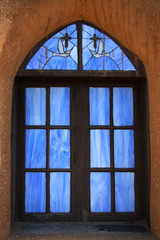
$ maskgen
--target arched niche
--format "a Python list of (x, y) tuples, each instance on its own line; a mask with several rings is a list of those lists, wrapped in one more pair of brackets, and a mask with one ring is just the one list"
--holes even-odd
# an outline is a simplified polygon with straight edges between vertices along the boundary
[[(57, 82), (60, 78), (71, 81), (70, 76), (74, 82), (75, 78), (87, 79), (96, 78), (103, 82), (104, 86), (111, 86), (109, 91), (112, 110), (108, 110), (113, 115), (114, 110), (114, 93), (118, 86), (131, 90), (131, 95), (128, 99), (133, 99), (131, 115), (134, 113), (134, 123), (129, 124), (125, 123), (127, 132), (131, 128), (132, 141), (135, 145), (135, 151), (132, 145), (132, 152), (136, 152), (136, 163), (137, 165), (139, 161), (137, 156), (140, 155), (142, 160), (140, 166), (133, 164), (131, 169), (128, 168), (128, 173), (124, 166), (121, 170), (128, 174), (132, 174), (132, 188), (135, 189), (135, 197), (131, 204), (128, 208), (126, 216), (118, 219), (123, 220), (148, 219), (149, 212), (149, 208), (145, 211), (144, 206), (148, 206), (149, 198), (149, 192), (147, 188), (140, 197), (140, 193), (146, 184), (149, 186), (148, 180), (144, 180), (145, 176), (149, 176), (149, 169), (143, 170), (142, 165), (147, 166), (148, 158), (145, 148), (145, 138), (147, 130), (143, 128), (144, 132), (138, 127), (136, 130), (136, 121), (140, 122), (140, 120), (135, 120), (142, 118), (144, 123), (143, 127), (147, 127), (145, 120), (145, 113), (146, 107), (145, 102), (146, 94), (145, 90), (146, 86), (145, 71), (142, 62), (126, 48), (115, 39), (96, 26), (84, 21), (78, 21), (65, 26), (61, 27), (38, 43), (30, 52), (22, 64), (16, 76), (16, 85), (17, 90), (23, 81), (27, 84), (28, 79), (32, 86), (32, 81), (43, 81), (45, 90), (44, 78), (51, 83), (52, 79)], [(118, 218), (116, 203), (116, 186), (115, 182), (117, 181), (119, 172), (114, 167), (114, 147), (113, 136), (117, 133), (112, 129), (110, 141), (112, 144), (111, 150), (112, 168), (109, 173), (112, 175), (111, 186), (112, 184), (111, 197), (112, 201), (110, 211), (115, 214), (115, 217), (104, 217), (105, 220), (117, 220)], [(26, 200), (24, 202), (25, 194), (25, 181), (28, 182), (28, 175), (24, 180), (24, 177), (20, 180), (18, 175), (17, 182), (22, 182), (20, 193), (18, 194), (19, 210), (18, 216), (21, 218), (24, 213), (26, 219), (32, 218), (41, 220), (38, 216), (34, 218), (31, 211), (31, 216), (27, 215), (29, 210), (25, 212)], [(18, 139), (23, 145), (23, 149), (20, 156), (24, 156), (26, 152), (24, 144), (26, 140), (23, 134)], [(24, 119), (26, 113), (24, 113), (25, 105), (23, 105), (23, 110), (17, 115), (22, 116), (23, 126), (28, 129)], [(140, 138), (142, 143), (141, 152), (139, 155), (137, 148)], [(24, 98), (25, 92), (21, 95), (23, 104), (27, 100)], [(109, 125), (109, 129), (114, 128), (112, 119)], [(80, 214), (73, 217), (81, 219)], [(48, 213), (51, 203), (46, 208)], [(25, 166), (20, 164), (18, 170)], [(56, 216), (51, 216), (51, 219), (55, 220)], [(67, 66), (68, 58), (71, 63)], [(43, 190), (48, 191), (46, 196), (49, 196), (49, 190)], [(142, 100), (139, 93), (142, 92)], [(50, 99), (50, 95), (47, 95), (47, 99)], [(138, 134), (134, 137), (134, 131)], [(88, 221), (88, 217), (82, 220)], [(22, 162), (25, 164), (25, 157)], [(136, 116), (136, 111), (140, 113)], [(51, 122), (48, 118), (46, 122)], [(46, 211), (43, 207), (42, 212)], [(86, 67), (90, 61), (89, 67)], [(47, 106), (49, 110), (49, 101)], [(139, 138), (138, 142), (134, 140)], [(141, 181), (140, 176), (144, 179)], [(48, 203), (50, 200), (45, 199)], [(29, 84), (28, 88), (32, 88)], [(77, 85), (78, 89), (81, 85)], [(64, 85), (67, 86), (67, 81)], [(142, 185), (138, 182), (143, 182)], [(49, 87), (50, 91), (53, 89)], [(114, 173), (111, 174), (112, 169)], [(125, 211), (119, 210), (124, 213)], [(96, 221), (95, 217), (92, 218)], [(125, 94), (122, 98), (125, 98)], [(26, 171), (30, 173), (28, 169)], [(139, 110), (138, 103), (140, 107)], [(85, 210), (87, 215), (87, 210)]]

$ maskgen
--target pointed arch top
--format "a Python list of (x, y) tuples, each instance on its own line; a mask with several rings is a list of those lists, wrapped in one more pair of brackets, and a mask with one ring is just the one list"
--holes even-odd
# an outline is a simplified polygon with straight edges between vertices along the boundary
[(55, 32), (51, 34), (38, 43), (37, 46), (32, 49), (21, 66), (19, 70), (19, 75), (34, 72), (48, 72), (58, 70), (82, 72), (91, 71), (96, 71), (94, 70), (109, 72), (111, 71), (121, 75), (122, 72), (128, 75), (133, 75), (145, 76), (144, 72), (143, 65), (139, 59), (115, 39), (95, 26), (87, 22), (83, 21), (78, 21), (59, 29)]

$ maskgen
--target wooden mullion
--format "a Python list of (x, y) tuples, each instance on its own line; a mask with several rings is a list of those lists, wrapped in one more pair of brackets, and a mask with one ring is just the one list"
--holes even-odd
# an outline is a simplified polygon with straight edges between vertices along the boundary
[[(22, 134), (21, 138), (22, 142), (21, 141), (22, 145), (22, 157), (23, 161), (22, 162), (23, 166), (22, 167), (24, 175), (22, 179), (23, 189), (22, 200), (23, 198), (23, 215), (25, 212), (25, 176), (26, 176), (25, 172), (25, 168), (26, 154), (25, 155), (26, 149), (26, 130), (25, 126), (26, 120), (26, 89), (22, 83), (21, 87), (22, 91), (21, 89), (23, 96), (22, 105), (21, 107), (25, 106), (24, 107), (24, 109), (22, 109), (22, 130), (21, 128)], [(24, 137), (23, 139), (23, 135), (24, 133)]]
[(43, 125), (39, 126), (41, 125), (37, 126), (39, 125), (34, 126), (36, 125), (32, 126), (27, 125), (26, 128), (27, 129), (49, 129), (47, 130), (54, 129), (70, 129), (70, 126), (56, 126), (50, 125), (52, 126), (47, 125)]
[(47, 173), (54, 172), (71, 172), (71, 169), (66, 169), (60, 168), (62, 169), (58, 168), (57, 169), (55, 168), (56, 169), (48, 168), (50, 169), (42, 168), (27, 168), (23, 171), (28, 172), (47, 172), (45, 173), (49, 172)]
[(78, 70), (82, 71), (83, 67), (82, 58), (82, 23), (80, 22), (77, 23), (77, 28), (78, 42)]
[(73, 150), (73, 170), (72, 174), (73, 178), (72, 186), (73, 196), (72, 195), (73, 203), (72, 207), (73, 213), (73, 221), (87, 221), (87, 216), (89, 209), (89, 154), (88, 137), (89, 139), (88, 126), (88, 89), (86, 84), (79, 80), (77, 80), (75, 84), (75, 90), (72, 95), (72, 119), (73, 127), (72, 132), (73, 132), (72, 136)]
[(113, 172), (111, 173), (118, 172), (135, 172), (136, 171), (135, 168), (90, 168), (90, 172)]
[(115, 213), (115, 172), (111, 172), (111, 212), (114, 213)]
[(110, 89), (110, 106), (109, 104), (110, 108), (110, 154), (111, 160), (110, 158), (111, 169), (115, 168), (114, 167), (114, 142), (113, 127), (113, 87), (108, 88)]
[(114, 164), (114, 138), (113, 121), (113, 87), (108, 88), (110, 89), (110, 127), (111, 125), (110, 134), (110, 150), (111, 166), (111, 170), (110, 168), (111, 174), (111, 212), (114, 213), (115, 211), (115, 181)]
[(47, 172), (47, 169), (45, 168), (25, 168), (24, 172)]
[(85, 198), (83, 197), (82, 213), (82, 221), (88, 221), (88, 215), (90, 208), (90, 173), (89, 169), (90, 163), (90, 133), (88, 127), (89, 121), (90, 123), (89, 102), (89, 90), (88, 83), (82, 80), (81, 79), (82, 94), (81, 98), (82, 104), (81, 108), (82, 122), (82, 130), (83, 128), (82, 135), (82, 146), (81, 150), (83, 150), (84, 151), (82, 157), (83, 160), (84, 158), (84, 162), (81, 161), (81, 172), (83, 180), (81, 180), (83, 183), (83, 195)]
[(18, 124), (18, 130), (20, 134), (19, 138), (18, 139), (17, 150), (18, 156), (17, 154), (18, 159), (17, 176), (17, 185), (17, 193), (18, 199), (17, 203), (18, 215), (18, 219), (22, 219), (25, 212), (25, 134), (25, 111), (25, 89), (22, 83), (18, 86), (18, 91), (19, 89), (20, 93), (18, 97), (18, 117), (19, 115)]
[[(17, 73), (17, 77), (27, 77), (25, 76), (31, 77), (35, 76), (36, 77), (45, 77), (43, 76), (50, 77), (65, 77), (63, 76), (76, 77), (101, 77), (104, 79), (107, 77), (112, 77), (115, 79), (113, 80), (118, 80), (119, 77), (123, 77), (125, 79), (123, 80), (129, 81), (129, 82), (133, 80), (132, 78), (136, 78), (138, 82), (138, 80), (141, 78), (146, 76), (143, 75), (138, 77), (136, 71), (119, 71), (111, 70), (107, 71), (103, 70), (88, 70), (82, 71), (82, 56), (80, 55), (79, 54), (78, 58), (81, 64), (77, 67), (80, 69), (76, 70), (40, 70), (42, 71), (36, 70), (30, 70), (20, 71)], [(80, 67), (81, 65), (81, 69)]]
[(73, 150), (72, 135), (72, 98), (73, 84), (71, 84), (70, 87), (70, 98), (69, 96), (70, 106), (69, 113), (70, 113), (69, 115), (70, 119), (70, 123), (69, 127), (70, 131), (70, 168), (68, 169), (63, 169), (63, 171), (70, 172), (70, 213), (72, 217), (72, 196), (73, 194), (72, 189), (72, 185), (73, 179), (72, 175), (73, 165), (72, 167), (73, 159)]
[(107, 126), (103, 125), (99, 126), (97, 125), (93, 125), (95, 126), (89, 126), (90, 129), (102, 129), (117, 130), (123, 130), (132, 129), (130, 130), (135, 129), (135, 126)]
[(46, 135), (47, 133), (46, 140), (47, 141), (46, 148), (46, 212), (49, 213), (50, 211), (50, 180), (49, 165), (50, 149), (50, 127), (49, 129), (50, 125), (50, 87), (47, 87), (46, 90), (46, 128), (47, 126)]

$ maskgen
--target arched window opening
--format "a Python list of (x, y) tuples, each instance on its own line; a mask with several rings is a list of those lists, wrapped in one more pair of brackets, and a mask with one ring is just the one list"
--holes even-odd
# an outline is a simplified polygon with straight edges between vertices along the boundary
[(127, 71), (129, 70), (136, 71), (133, 65), (127, 57), (119, 46), (110, 38), (105, 34), (92, 27), (85, 24), (73, 24), (68, 26), (49, 38), (40, 48), (32, 58), (27, 65), (25, 69), (58, 70), (78, 70), (76, 69), (85, 70), (123, 70)]
[(137, 56), (133, 54), (120, 43), (115, 39), (100, 29), (89, 23), (84, 21), (79, 21), (72, 24), (62, 28), (46, 37), (37, 44), (35, 48), (32, 49), (25, 59), (20, 68), (17, 75), (32, 75), (32, 72), (37, 75), (42, 73), (47, 75), (54, 71), (54, 74), (59, 74), (55, 71), (61, 70), (60, 75), (63, 75), (63, 71), (65, 71), (67, 75), (71, 74), (80, 75), (84, 75), (83, 71), (90, 72), (95, 74), (95, 70), (100, 72), (96, 75), (121, 76), (145, 76), (145, 71), (142, 63)]
[[(144, 126), (143, 122), (144, 116), (144, 101), (142, 95), (145, 82), (143, 69), (139, 70), (140, 61), (135, 62), (134, 56), (110, 37), (96, 28), (82, 21), (79, 21), (63, 28), (43, 40), (27, 57), (20, 69), (16, 80), (18, 97), (17, 102), (18, 134), (17, 153), (18, 151), (17, 178), (18, 189), (17, 194), (18, 203), (17, 207), (18, 219), (40, 221), (46, 220), (61, 221), (87, 221), (136, 220), (144, 217), (144, 195), (142, 194), (144, 186), (144, 161)], [(110, 71), (112, 75), (106, 77)], [(140, 78), (135, 75), (142, 75)]]

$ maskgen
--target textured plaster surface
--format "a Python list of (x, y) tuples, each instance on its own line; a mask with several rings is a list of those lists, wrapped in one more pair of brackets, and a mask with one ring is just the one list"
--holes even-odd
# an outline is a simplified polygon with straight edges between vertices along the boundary
[(160, 59), (160, 0), (57, 0), (0, 0), (0, 31), (1, 35), (0, 40), (0, 239), (5, 240), (10, 233), (11, 228), (10, 224), (11, 220), (11, 120), (12, 98), (12, 89), (14, 78), (18, 69), (28, 52), (44, 37), (61, 26), (82, 19), (91, 22), (106, 31), (139, 57), (145, 66), (149, 89), (149, 103), (150, 125), (151, 157), (151, 178), (150, 201), (151, 230), (154, 235), (160, 237), (160, 166), (160, 149), (159, 145), (160, 141), (160, 109), (159, 105), (160, 101), (160, 66), (159, 68)]

